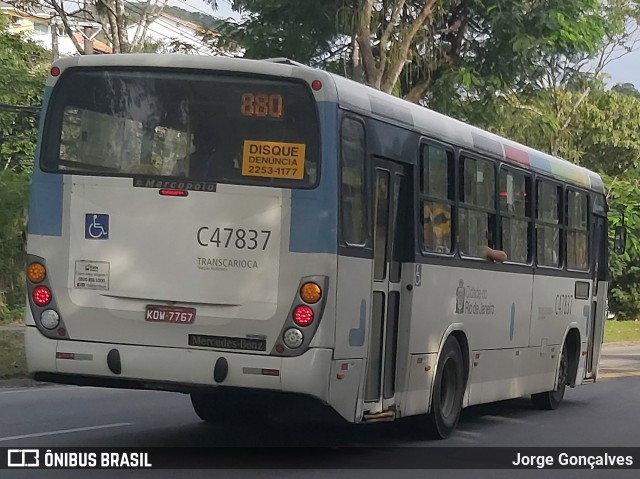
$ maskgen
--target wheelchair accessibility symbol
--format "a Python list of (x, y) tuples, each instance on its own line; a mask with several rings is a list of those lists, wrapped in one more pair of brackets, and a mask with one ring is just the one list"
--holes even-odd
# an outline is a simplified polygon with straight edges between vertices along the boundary
[(109, 214), (85, 214), (85, 239), (109, 239)]

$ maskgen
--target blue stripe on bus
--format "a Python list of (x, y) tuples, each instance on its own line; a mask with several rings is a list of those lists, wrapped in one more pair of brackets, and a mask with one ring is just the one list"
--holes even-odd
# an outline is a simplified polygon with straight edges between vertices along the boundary
[(55, 174), (48, 174), (41, 171), (39, 166), (43, 132), (45, 112), (51, 95), (51, 87), (46, 87), (44, 94), (42, 111), (39, 123), (38, 142), (35, 154), (30, 199), (28, 229), (29, 234), (49, 236), (61, 236), (62, 232), (63, 175)]
[(337, 176), (338, 159), (337, 132), (337, 104), (328, 102), (319, 102), (318, 107), (322, 131), (320, 184), (314, 190), (307, 190), (293, 189), (291, 196), (291, 216), (290, 251), (304, 253), (337, 253), (337, 207), (337, 194), (336, 189), (338, 185)]

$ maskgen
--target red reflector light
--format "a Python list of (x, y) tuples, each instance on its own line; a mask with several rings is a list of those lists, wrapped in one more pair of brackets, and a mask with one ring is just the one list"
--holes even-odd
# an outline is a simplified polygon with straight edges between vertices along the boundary
[(322, 84), (320, 80), (314, 80), (313, 82), (312, 80), (311, 86), (314, 91), (318, 91), (322, 88)]
[(74, 360), (75, 358), (75, 354), (73, 353), (57, 352), (56, 355), (56, 359)]
[(275, 369), (262, 369), (261, 372), (262, 375), (271, 376), (279, 376), (279, 370)]
[(61, 72), (59, 67), (55, 66), (53, 66), (50, 70), (50, 72), (51, 76), (55, 77), (59, 76)]
[(52, 297), (51, 291), (47, 287), (43, 286), (38, 286), (40, 287), (35, 288), (32, 294), (32, 297), (35, 304), (42, 307), (47, 305), (51, 301)]
[(184, 190), (160, 189), (162, 190), (159, 190), (159, 194), (165, 196), (180, 197), (184, 197), (188, 196), (188, 191)]
[(294, 309), (293, 317), (294, 321), (297, 325), (302, 327), (310, 325), (313, 322), (314, 316), (313, 310), (307, 306), (299, 306)]

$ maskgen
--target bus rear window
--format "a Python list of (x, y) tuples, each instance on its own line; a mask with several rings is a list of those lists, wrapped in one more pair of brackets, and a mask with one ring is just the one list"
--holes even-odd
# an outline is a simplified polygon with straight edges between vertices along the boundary
[(202, 181), (289, 187), (313, 187), (318, 181), (319, 127), (314, 101), (306, 85), (298, 82), (211, 73), (153, 70), (107, 70), (70, 70), (63, 75), (54, 92), (46, 123), (46, 132), (42, 165), (45, 171), (75, 174), (134, 177), (138, 176), (184, 178)]

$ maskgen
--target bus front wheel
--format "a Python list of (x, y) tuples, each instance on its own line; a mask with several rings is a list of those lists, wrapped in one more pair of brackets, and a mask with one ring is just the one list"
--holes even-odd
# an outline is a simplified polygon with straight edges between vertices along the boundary
[(449, 437), (457, 425), (460, 416), (464, 391), (464, 373), (463, 356), (458, 341), (453, 337), (449, 337), (445, 343), (439, 359), (434, 382), (432, 397), (431, 411), (427, 418), (427, 431), (432, 438), (441, 439)]
[(568, 379), (569, 361), (567, 347), (565, 343), (562, 353), (558, 370), (557, 384), (556, 389), (546, 392), (534, 394), (530, 397), (535, 408), (545, 410), (554, 410), (558, 408), (563, 399)]

